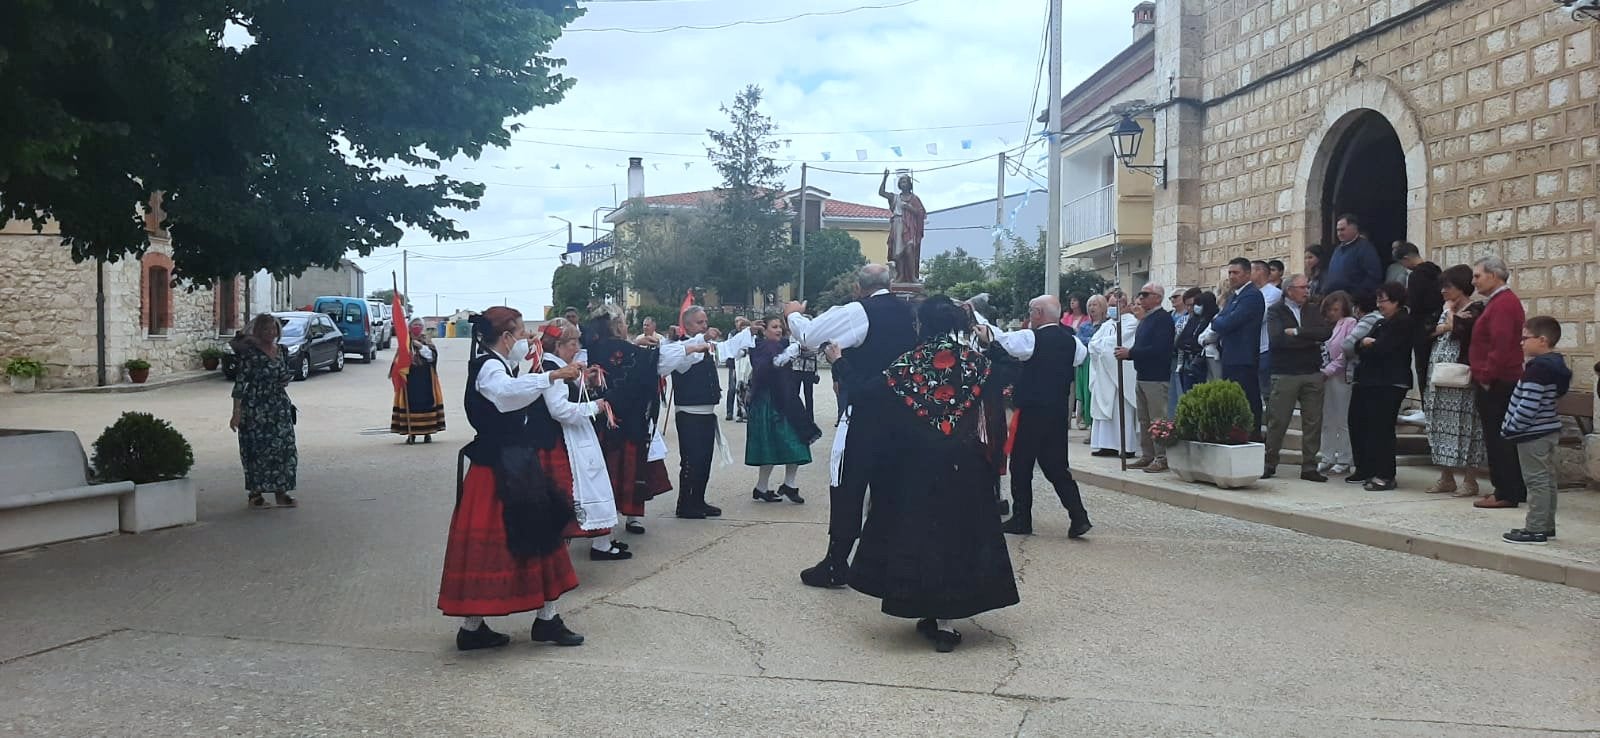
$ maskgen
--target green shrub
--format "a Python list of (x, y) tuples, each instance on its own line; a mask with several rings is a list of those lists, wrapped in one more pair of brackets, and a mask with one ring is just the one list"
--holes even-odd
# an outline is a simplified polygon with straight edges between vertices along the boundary
[(200, 350), (199, 354), (202, 359), (220, 359), (225, 355), (219, 346), (208, 346)]
[(124, 367), (129, 370), (147, 370), (151, 367), (147, 360), (136, 358), (127, 360), (124, 364)]
[(653, 317), (656, 322), (658, 332), (665, 334), (668, 327), (678, 322), (678, 313), (676, 308), (664, 305), (645, 305), (635, 308), (633, 319), (630, 325), (630, 331), (635, 334), (643, 333), (643, 322), (646, 317)]
[(44, 372), (44, 365), (27, 357), (18, 357), (10, 360), (6, 365), (5, 372), (8, 377), (35, 378), (42, 376)]
[(1177, 434), (1179, 439), (1213, 444), (1236, 445), (1247, 443), (1250, 435), (1249, 429), (1254, 425), (1254, 417), (1243, 389), (1233, 381), (1215, 380), (1197, 385), (1180, 398), (1177, 408)]
[(191, 445), (170, 423), (147, 413), (125, 412), (118, 421), (106, 429), (93, 445), (92, 467), (99, 482), (133, 481), (136, 485), (183, 478), (193, 466), (194, 460)]

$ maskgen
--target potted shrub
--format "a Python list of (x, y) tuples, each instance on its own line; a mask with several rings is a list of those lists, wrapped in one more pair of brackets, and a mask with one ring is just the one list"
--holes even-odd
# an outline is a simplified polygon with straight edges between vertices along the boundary
[(126, 361), (124, 365), (129, 375), (130, 381), (136, 384), (141, 384), (146, 382), (149, 376), (150, 364), (145, 360), (136, 358)]
[(42, 364), (27, 357), (18, 357), (10, 360), (6, 365), (5, 372), (9, 379), (13, 391), (20, 393), (32, 392), (35, 388), (37, 378), (45, 372)]
[(125, 412), (118, 421), (106, 429), (93, 445), (91, 464), (97, 482), (132, 481), (135, 485), (134, 492), (119, 499), (121, 529), (127, 532), (139, 532), (192, 523), (197, 519), (197, 496), (193, 481), (185, 477), (194, 464), (193, 450), (186, 439), (168, 422), (147, 413)]
[(1169, 468), (1183, 481), (1205, 481), (1226, 489), (1246, 486), (1259, 480), (1264, 467), (1265, 448), (1263, 444), (1249, 442), (1250, 429), (1254, 424), (1254, 417), (1243, 390), (1236, 382), (1218, 380), (1202, 383), (1183, 395), (1178, 404), (1174, 433), (1175, 439), (1168, 451)]
[(211, 371), (215, 370), (219, 367), (224, 354), (221, 348), (213, 345), (203, 348), (200, 352), (203, 366), (206, 371)]

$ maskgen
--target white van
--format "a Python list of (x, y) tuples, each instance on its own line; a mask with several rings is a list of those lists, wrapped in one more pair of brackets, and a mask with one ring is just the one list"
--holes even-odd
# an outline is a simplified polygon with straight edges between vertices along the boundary
[(372, 325), (378, 349), (385, 350), (389, 349), (394, 335), (393, 314), (393, 306), (387, 303), (379, 300), (368, 299), (368, 303), (371, 308)]

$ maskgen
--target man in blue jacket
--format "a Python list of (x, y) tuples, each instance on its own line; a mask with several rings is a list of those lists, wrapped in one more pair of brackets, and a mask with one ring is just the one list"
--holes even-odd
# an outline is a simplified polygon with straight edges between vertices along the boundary
[(1377, 252), (1369, 240), (1360, 235), (1358, 221), (1354, 215), (1344, 214), (1336, 222), (1336, 235), (1339, 241), (1331, 257), (1322, 286), (1323, 295), (1342, 290), (1353, 296), (1374, 293), (1383, 281), (1384, 269)]
[(1261, 331), (1265, 316), (1265, 301), (1261, 292), (1250, 280), (1251, 260), (1242, 257), (1230, 260), (1227, 270), (1227, 279), (1235, 294), (1228, 301), (1226, 308), (1213, 320), (1211, 328), (1220, 338), (1222, 379), (1238, 383), (1243, 389), (1251, 405), (1255, 424), (1250, 430), (1251, 438), (1258, 437), (1262, 419), (1261, 388), (1258, 367)]
[(1158, 473), (1168, 470), (1164, 451), (1150, 434), (1149, 429), (1153, 421), (1167, 419), (1168, 394), (1170, 389), (1170, 370), (1176, 333), (1173, 315), (1162, 308), (1164, 289), (1154, 283), (1148, 283), (1137, 294), (1133, 314), (1140, 320), (1132, 347), (1117, 348), (1115, 354), (1119, 360), (1132, 360), (1136, 374), (1136, 402), (1141, 448), (1141, 459), (1129, 464), (1128, 468), (1141, 468), (1150, 473)]

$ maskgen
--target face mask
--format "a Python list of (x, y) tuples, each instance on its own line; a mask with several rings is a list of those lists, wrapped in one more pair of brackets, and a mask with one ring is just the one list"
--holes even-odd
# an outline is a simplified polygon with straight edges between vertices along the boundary
[(525, 359), (530, 352), (530, 344), (528, 339), (519, 339), (512, 347), (508, 357), (514, 361), (519, 361)]
[(411, 335), (419, 337), (423, 335), (424, 331), (423, 327), (417, 326), (410, 329)]
[(1203, 315), (1203, 307), (1199, 305), (1191, 307), (1191, 313), (1196, 316), (1200, 316)]
[(1116, 320), (1118, 316), (1118, 308), (1114, 306), (1108, 308), (1107, 315), (1108, 319), (1112, 320)]

